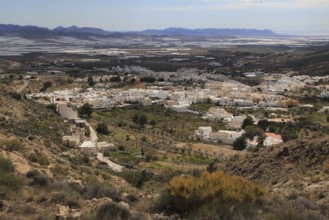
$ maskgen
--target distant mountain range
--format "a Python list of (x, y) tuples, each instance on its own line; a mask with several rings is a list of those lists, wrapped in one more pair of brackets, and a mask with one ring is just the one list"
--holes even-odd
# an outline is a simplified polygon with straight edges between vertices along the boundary
[(24, 26), (8, 24), (0, 24), (0, 36), (20, 36), (26, 38), (44, 38), (60, 36), (67, 36), (83, 38), (88, 37), (96, 36), (101, 37), (119, 37), (125, 35), (169, 36), (217, 36), (248, 37), (274, 37), (279, 35), (270, 30), (244, 29), (218, 29), (214, 28), (198, 29), (174, 28), (169, 28), (161, 30), (149, 30), (130, 32), (114, 32), (106, 31), (102, 29), (98, 28), (86, 27), (76, 27), (78, 26), (64, 27), (60, 26), (53, 29), (35, 26)]
[(160, 30), (147, 30), (139, 32), (139, 34), (144, 35), (158, 35), (179, 36), (183, 35), (192, 36), (252, 36), (257, 37), (257, 36), (261, 37), (266, 36), (270, 37), (277, 36), (279, 35), (270, 30), (244, 29), (221, 29), (213, 28), (197, 29), (175, 28), (166, 28), (168, 29)]

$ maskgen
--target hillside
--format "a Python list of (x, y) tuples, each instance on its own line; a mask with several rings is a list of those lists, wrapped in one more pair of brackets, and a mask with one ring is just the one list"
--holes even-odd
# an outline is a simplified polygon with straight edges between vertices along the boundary
[(266, 185), (271, 192), (287, 198), (296, 197), (304, 197), (312, 201), (316, 204), (321, 206), (328, 207), (329, 203), (329, 136), (321, 137), (315, 137), (311, 139), (303, 139), (289, 142), (285, 144), (260, 150), (259, 152), (248, 155), (244, 157), (237, 157), (233, 158), (226, 164), (224, 169), (228, 172), (243, 176), (260, 183)]
[[(121, 178), (116, 176), (107, 168), (101, 166), (96, 162), (87, 158), (77, 149), (72, 149), (65, 147), (61, 144), (61, 138), (67, 126), (59, 116), (45, 106), (37, 103), (32, 100), (26, 100), (22, 94), (17, 93), (7, 86), (0, 85), (0, 150), (0, 219), (55, 219), (68, 219), (81, 219), (81, 215), (86, 219), (106, 219), (110, 214), (114, 219), (118, 218), (125, 219), (129, 217), (143, 219), (148, 219), (152, 216), (146, 213), (144, 204), (153, 197), (150, 193), (138, 190)], [(108, 209), (112, 210), (109, 215)]]
[[(174, 126), (172, 138), (181, 138), (189, 130), (199, 126), (199, 117), (170, 112), (160, 108), (139, 108), (113, 109), (107, 112), (95, 111), (88, 122), (95, 127), (99, 121), (107, 123), (110, 131), (109, 136), (99, 135), (102, 140), (107, 140), (119, 147), (129, 146), (132, 151), (118, 150), (110, 152), (116, 162), (133, 164), (121, 172), (114, 172), (94, 158), (84, 155), (78, 147), (66, 147), (60, 141), (71, 125), (60, 118), (51, 106), (41, 104), (16, 91), (38, 91), (51, 81), (52, 87), (46, 89), (55, 89), (67, 83), (72, 83), (72, 79), (58, 76), (29, 79), (27, 86), (20, 90), (27, 80), (13, 80), (5, 85), (0, 83), (0, 219), (167, 219), (259, 219), (326, 219), (329, 214), (329, 138), (310, 131), (307, 138), (303, 138), (272, 147), (263, 148), (257, 152), (235, 151), (231, 148), (215, 149), (213, 145), (192, 142), (188, 143), (179, 142), (175, 148), (170, 149), (171, 138), (160, 130), (169, 127), (165, 124), (171, 117), (173, 122), (181, 124), (186, 121), (194, 125), (190, 128), (187, 123), (183, 126)], [(140, 110), (150, 118), (157, 114), (157, 124), (139, 129), (133, 129), (131, 118)], [(198, 152), (204, 150), (210, 155), (222, 155), (214, 158), (198, 156), (188, 153), (188, 147)], [(136, 156), (140, 150), (146, 155), (145, 159)], [(136, 146), (137, 140), (137, 136), (143, 145), (142, 149)]]

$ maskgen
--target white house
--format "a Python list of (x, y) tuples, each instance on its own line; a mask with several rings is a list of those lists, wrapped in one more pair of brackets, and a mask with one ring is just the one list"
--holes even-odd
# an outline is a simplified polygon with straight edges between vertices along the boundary
[(214, 142), (221, 142), (225, 144), (233, 144), (234, 141), (241, 136), (244, 132), (245, 131), (234, 131), (222, 130), (217, 131), (219, 132), (214, 132), (209, 134), (209, 139)]
[(62, 139), (62, 144), (68, 147), (74, 147), (78, 146), (79, 142), (80, 144), (80, 140), (79, 136), (63, 136)]
[(84, 142), (79, 146), (81, 151), (85, 154), (89, 156), (93, 156), (97, 155), (98, 151), (98, 150), (95, 143), (91, 141), (86, 141)]
[(199, 127), (195, 132), (196, 136), (201, 137), (203, 139), (208, 139), (210, 134), (212, 131), (212, 127)]
[(112, 101), (110, 99), (106, 98), (102, 98), (98, 99), (93, 99), (89, 100), (89, 104), (91, 104), (93, 109), (102, 109), (111, 108), (113, 105)]
[(144, 106), (151, 106), (152, 104), (152, 100), (148, 98), (144, 98), (146, 99), (141, 100), (141, 104)]
[(254, 102), (253, 104), (253, 101), (251, 101), (243, 99), (235, 99), (234, 101), (234, 105), (239, 106), (248, 107), (253, 106)]
[(104, 141), (102, 142), (97, 142), (97, 147), (99, 151), (106, 151), (113, 150), (117, 150), (117, 149), (114, 145), (113, 143), (109, 143)]
[(329, 98), (329, 91), (325, 90), (321, 92), (319, 96), (322, 98)]
[(221, 120), (221, 118), (224, 122), (228, 122), (230, 121), (234, 118), (232, 113), (227, 112), (225, 109), (221, 108), (220, 108), (210, 107), (205, 117), (203, 117), (204, 119), (213, 120)]
[(191, 106), (188, 104), (181, 104), (179, 105), (175, 105), (169, 106), (169, 108), (176, 112), (182, 113), (184, 112), (188, 112), (188, 108)]
[(270, 146), (279, 144), (283, 143), (283, 141), (281, 135), (280, 135), (273, 133), (268, 132), (266, 133), (265, 134), (266, 138), (265, 139), (263, 144), (265, 145), (263, 146)]
[(232, 129), (237, 130), (242, 128), (243, 121), (246, 119), (246, 116), (244, 115), (240, 116), (238, 116), (234, 117), (231, 121), (228, 122), (228, 129)]

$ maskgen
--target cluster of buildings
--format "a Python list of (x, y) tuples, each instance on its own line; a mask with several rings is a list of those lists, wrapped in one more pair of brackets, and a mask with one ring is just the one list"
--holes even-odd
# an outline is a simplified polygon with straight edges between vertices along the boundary
[(143, 89), (134, 88), (132, 89), (114, 89), (94, 88), (82, 89), (80, 88), (50, 92), (30, 94), (30, 97), (48, 97), (51, 103), (57, 103), (63, 101), (69, 102), (76, 106), (80, 106), (85, 103), (88, 103), (92, 105), (94, 109), (106, 109), (115, 106), (138, 103), (144, 106), (159, 104), (160, 105), (164, 105), (178, 112), (187, 112), (189, 107), (193, 103), (201, 103), (210, 101), (221, 106), (244, 107), (250, 107), (254, 108), (261, 107), (285, 107), (284, 102), (286, 98), (282, 96), (263, 93), (259, 93), (256, 89), (234, 81), (235, 82), (221, 82), (207, 83), (205, 88), (195, 87), (184, 87), (180, 86), (172, 87), (153, 86)]
[[(232, 145), (235, 140), (240, 137), (245, 133), (242, 129), (243, 122), (247, 117), (246, 115), (234, 116), (223, 108), (211, 107), (208, 111), (202, 118), (206, 120), (217, 121), (221, 121), (226, 123), (227, 130), (223, 130), (213, 131), (212, 127), (199, 127), (195, 132), (195, 137), (205, 141), (218, 142), (226, 144)], [(283, 143), (282, 136), (274, 133), (266, 132), (265, 135), (266, 137), (263, 144), (265, 146), (269, 146), (278, 144)], [(248, 140), (247, 143), (248, 147), (256, 147), (258, 143), (257, 138), (253, 140)], [(287, 122), (291, 120), (290, 118), (273, 118), (268, 121), (274, 120), (272, 121), (279, 120), (275, 122)], [(257, 122), (257, 118), (253, 118), (253, 121)]]
[[(47, 93), (40, 93), (29, 95), (32, 97), (48, 97), (53, 104), (59, 101), (65, 101), (71, 103), (76, 106), (80, 106), (84, 103), (89, 103), (96, 109), (107, 109), (112, 107), (138, 103), (144, 106), (159, 104), (170, 108), (178, 112), (188, 112), (191, 104), (210, 101), (221, 106), (249, 108), (284, 108), (289, 106), (288, 99), (283, 95), (283, 92), (308, 87), (318, 82), (329, 81), (329, 76), (320, 77), (304, 76), (294, 76), (293, 73), (289, 74), (268, 74), (262, 73), (264, 81), (262, 84), (254, 87), (243, 84), (233, 80), (226, 76), (219, 74), (207, 73), (207, 71), (190, 68), (183, 68), (173, 72), (155, 72), (139, 66), (126, 66), (124, 67), (113, 67), (107, 70), (115, 74), (122, 80), (126, 77), (133, 77), (138, 82), (140, 78), (147, 77), (151, 77), (165, 80), (155, 86), (150, 86), (142, 88), (120, 89), (106, 87), (106, 83), (101, 82), (111, 80), (112, 75), (92, 76), (93, 81), (96, 83), (94, 88), (83, 89), (79, 88), (68, 90), (64, 90)], [(188, 86), (172, 86), (175, 81), (182, 81), (205, 82), (204, 87)], [(319, 96), (325, 98), (329, 97), (329, 89), (324, 89)], [(88, 77), (84, 78), (78, 78), (77, 81), (88, 81)], [(247, 76), (261, 74), (260, 73), (246, 73)]]
[(93, 128), (84, 120), (79, 118), (76, 111), (74, 111), (71, 105), (68, 102), (62, 101), (57, 104), (57, 111), (62, 118), (68, 123), (68, 128), (64, 132), (62, 139), (62, 144), (68, 147), (72, 148), (79, 147), (82, 153), (89, 156), (97, 156), (101, 152), (112, 150), (117, 150), (113, 143), (101, 142), (97, 141), (97, 136)]
[[(232, 145), (236, 139), (240, 137), (245, 133), (244, 130), (224, 130), (212, 131), (212, 127), (199, 127), (195, 132), (196, 137), (198, 137), (203, 140), (208, 141), (210, 141), (216, 143), (221, 143), (229, 145)], [(271, 146), (283, 143), (283, 141), (281, 135), (269, 132), (265, 132), (265, 139), (263, 143), (264, 146)], [(247, 148), (253, 148), (257, 146), (258, 142), (257, 137), (256, 137), (252, 140), (247, 139)]]

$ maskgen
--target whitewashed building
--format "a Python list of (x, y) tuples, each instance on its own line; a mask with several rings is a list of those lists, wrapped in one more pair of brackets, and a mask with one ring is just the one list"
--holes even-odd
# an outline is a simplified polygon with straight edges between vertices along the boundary
[(201, 138), (204, 139), (208, 139), (210, 134), (212, 131), (212, 127), (199, 127), (195, 132), (195, 134), (196, 136)]
[(98, 150), (95, 143), (91, 141), (86, 141), (82, 143), (79, 147), (83, 154), (84, 153), (85, 155), (92, 156), (96, 156), (98, 152)]
[(209, 134), (209, 139), (214, 142), (220, 142), (226, 144), (233, 144), (234, 141), (241, 136), (244, 132), (245, 131), (236, 131), (222, 130), (217, 131), (219, 132), (214, 132)]

